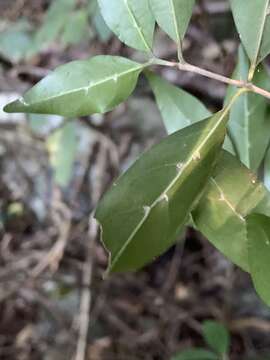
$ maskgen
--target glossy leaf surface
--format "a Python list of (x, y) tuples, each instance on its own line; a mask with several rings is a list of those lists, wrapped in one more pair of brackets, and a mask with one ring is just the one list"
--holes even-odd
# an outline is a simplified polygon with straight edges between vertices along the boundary
[[(239, 97), (232, 107), (230, 114), (229, 129), (229, 133), (237, 153), (242, 162), (253, 171), (257, 171), (262, 161), (269, 142), (270, 124), (270, 114), (267, 108), (267, 102), (262, 96), (254, 94), (250, 92), (246, 92)], [(237, 67), (234, 73), (233, 77), (239, 80), (247, 80), (249, 69), (249, 61), (242, 47), (239, 47), (239, 58)], [(258, 86), (267, 89), (270, 83), (269, 76), (263, 66), (259, 66), (255, 74), (253, 82)], [(231, 98), (236, 93), (237, 89), (234, 87), (229, 87), (228, 90), (227, 99)]]
[(265, 303), (270, 306), (270, 286), (269, 275), (270, 253), (270, 217), (269, 217), (263, 215), (256, 214), (249, 216), (247, 221), (248, 227), (249, 258), (251, 275), (253, 280), (254, 285), (256, 290)]
[(25, 94), (22, 98), (6, 106), (4, 110), (7, 112), (19, 112), (32, 113), (55, 114), (70, 117), (89, 115), (95, 113), (103, 113), (112, 109), (127, 98), (132, 93), (137, 82), (138, 77), (144, 66), (125, 58), (114, 56), (97, 56), (89, 60), (75, 61), (61, 66), (54, 71), (42, 80)]
[(119, 179), (104, 197), (98, 207), (96, 217), (102, 228), (102, 235), (104, 243), (111, 255), (109, 271), (118, 271), (136, 270), (166, 250), (175, 242), (180, 230), (185, 223), (190, 212), (208, 179), (212, 171), (224, 139), (227, 119), (225, 112), (220, 112), (210, 118), (190, 126), (171, 135), (147, 152), (123, 175)]
[(192, 13), (193, 8), (196, 0), (150, 0), (151, 7), (158, 24), (173, 40), (179, 44), (183, 39), (189, 23)]
[(210, 347), (211, 348), (218, 353), (222, 354), (226, 354), (229, 350), (230, 342), (230, 336), (228, 330), (221, 324), (215, 321), (205, 321), (203, 324), (202, 333), (203, 331), (203, 336), (206, 342)]
[(230, 0), (232, 10), (236, 26), (240, 35), (240, 38), (246, 50), (252, 64), (258, 64), (262, 60), (270, 53), (270, 23), (269, 8), (270, 4), (269, 0)]
[(150, 83), (150, 85), (153, 91), (167, 131), (170, 134), (205, 118), (210, 116), (211, 114), (203, 104), (196, 98), (185, 91), (169, 83), (168, 81), (153, 73), (147, 71), (147, 77)]
[(212, 244), (226, 256), (243, 269), (249, 271), (247, 243), (246, 222), (245, 217), (252, 212), (259, 212), (270, 215), (270, 196), (263, 184), (258, 181), (252, 172), (251, 172), (234, 157), (230, 154), (224, 151), (204, 193), (197, 207), (193, 212), (193, 218), (197, 228)]
[(108, 26), (119, 38), (124, 43), (129, 46), (139, 50), (150, 52), (152, 47), (155, 22), (152, 12), (151, 12), (148, 0), (98, 0), (102, 16)]

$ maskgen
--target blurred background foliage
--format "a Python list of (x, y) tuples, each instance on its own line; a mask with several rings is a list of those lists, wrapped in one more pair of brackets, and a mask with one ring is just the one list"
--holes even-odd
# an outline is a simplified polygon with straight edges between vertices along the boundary
[[(89, 217), (99, 198), (115, 177), (128, 167), (140, 153), (165, 135), (159, 112), (145, 79), (141, 77), (133, 96), (110, 113), (75, 119), (64, 119), (58, 116), (8, 114), (2, 113), (2, 107), (22, 93), (60, 64), (77, 59), (85, 59), (98, 54), (122, 55), (140, 61), (143, 55), (122, 45), (112, 34), (102, 19), (95, 0), (0, 0), (0, 358), (10, 360), (56, 360), (83, 359), (80, 350), (84, 324), (89, 329), (86, 341), (86, 360), (186, 360), (190, 359), (203, 360), (206, 353), (213, 350), (220, 359), (270, 360), (270, 310), (261, 303), (254, 291), (248, 275), (237, 269), (191, 228), (181, 237), (185, 240), (180, 242), (163, 256), (137, 274), (114, 275), (104, 281), (102, 276), (106, 267), (107, 256), (89, 225)], [(184, 44), (185, 58), (192, 63), (230, 77), (236, 65), (238, 40), (228, 2), (224, 0), (198, 0)], [(211, 112), (222, 108), (227, 86), (195, 75), (157, 68), (162, 76), (201, 99)], [(176, 58), (175, 45), (159, 29), (156, 35), (155, 52), (160, 57), (171, 60)], [(208, 339), (204, 321), (209, 319), (216, 321), (222, 329), (227, 357)], [(84, 301), (91, 296), (91, 311), (84, 307)], [(197, 348), (204, 350), (203, 358), (198, 358)]]

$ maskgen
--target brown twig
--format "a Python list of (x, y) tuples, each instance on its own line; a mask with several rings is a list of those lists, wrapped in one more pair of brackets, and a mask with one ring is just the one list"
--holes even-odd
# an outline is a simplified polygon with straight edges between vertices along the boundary
[(176, 68), (181, 71), (195, 73), (208, 78), (216, 80), (223, 83), (245, 89), (252, 92), (260, 95), (270, 100), (270, 92), (255, 85), (249, 82), (230, 78), (213, 72), (187, 63), (180, 63), (167, 61), (159, 59), (156, 59), (152, 64), (162, 65)]

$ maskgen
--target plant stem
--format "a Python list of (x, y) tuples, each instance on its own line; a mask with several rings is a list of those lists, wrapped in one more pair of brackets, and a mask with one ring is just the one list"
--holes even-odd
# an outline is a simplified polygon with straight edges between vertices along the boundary
[(208, 78), (216, 80), (220, 82), (226, 83), (226, 84), (235, 86), (239, 88), (243, 88), (254, 93), (261, 95), (266, 98), (270, 99), (270, 92), (257, 86), (252, 83), (234, 79), (215, 73), (193, 65), (186, 63), (180, 63), (167, 61), (160, 59), (155, 59), (154, 64), (165, 66), (174, 67), (182, 71), (195, 73)]

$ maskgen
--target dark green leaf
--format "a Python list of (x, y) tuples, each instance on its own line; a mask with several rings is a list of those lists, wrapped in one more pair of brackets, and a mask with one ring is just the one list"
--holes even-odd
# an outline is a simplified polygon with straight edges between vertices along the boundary
[(252, 212), (260, 212), (270, 215), (270, 195), (263, 185), (256, 179), (255, 175), (251, 172), (234, 157), (226, 152), (223, 153), (204, 193), (197, 208), (193, 211), (193, 218), (197, 227), (210, 242), (226, 256), (243, 269), (249, 271), (248, 255), (247, 251), (246, 216)]
[(203, 324), (202, 332), (203, 330), (203, 336), (206, 342), (212, 349), (218, 353), (222, 354), (226, 354), (229, 350), (230, 342), (230, 336), (228, 330), (221, 324), (215, 321), (205, 321)]
[(95, 113), (103, 113), (112, 109), (127, 98), (133, 91), (140, 73), (145, 66), (121, 57), (113, 56), (97, 56), (89, 60), (75, 61), (61, 66), (41, 81), (31, 89), (20, 99), (8, 105), (3, 109), (7, 112), (17, 112), (34, 113), (55, 114), (70, 117), (89, 115)]
[(269, 10), (270, 4), (269, 0), (230, 0), (231, 5), (234, 18), (241, 40), (246, 50), (250, 60), (254, 67), (270, 53), (270, 16)]
[(206, 350), (198, 348), (191, 349), (187, 350), (186, 350), (174, 356), (171, 360), (219, 360), (216, 354)]
[(183, 39), (191, 17), (193, 8), (196, 0), (149, 0), (155, 17), (159, 25), (173, 40), (179, 44), (181, 43)]
[[(230, 114), (229, 129), (229, 133), (237, 153), (242, 162), (253, 171), (257, 171), (262, 161), (269, 142), (270, 124), (270, 116), (267, 110), (267, 101), (261, 96), (248, 92), (243, 94), (237, 100), (232, 107)], [(240, 80), (247, 80), (249, 68), (249, 62), (245, 53), (242, 47), (239, 48), (239, 58), (237, 67), (234, 73), (233, 77)], [(263, 66), (259, 66), (256, 72), (253, 80), (256, 85), (265, 88), (269, 87), (270, 80), (266, 71)], [(234, 87), (229, 87), (228, 89), (227, 100), (231, 98), (238, 90)]]
[(143, 155), (114, 185), (104, 197), (98, 207), (96, 217), (102, 228), (102, 234), (105, 245), (111, 254), (109, 271), (117, 271), (136, 270), (162, 253), (174, 243), (192, 208), (197, 201), (212, 171), (224, 139), (227, 119), (227, 110), (216, 114), (210, 118), (190, 126), (171, 135)]
[(258, 214), (254, 214), (249, 216), (247, 220), (248, 234), (249, 252), (249, 256), (250, 270), (254, 285), (256, 290), (265, 303), (270, 307), (270, 286), (269, 275), (270, 253), (270, 217)]
[(139, 50), (150, 52), (152, 47), (155, 21), (149, 6), (148, 0), (98, 0), (102, 15), (109, 28), (117, 35), (122, 42), (129, 46)]

